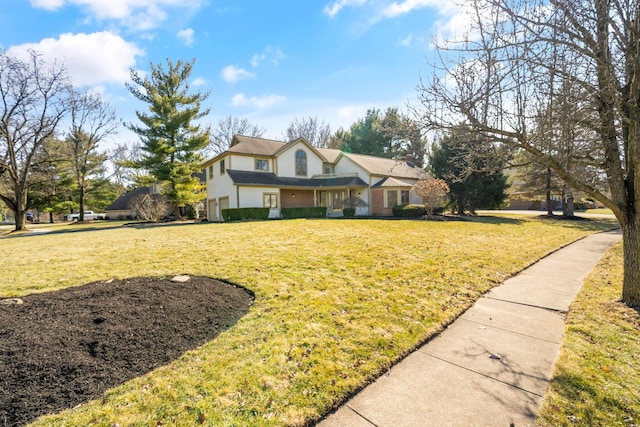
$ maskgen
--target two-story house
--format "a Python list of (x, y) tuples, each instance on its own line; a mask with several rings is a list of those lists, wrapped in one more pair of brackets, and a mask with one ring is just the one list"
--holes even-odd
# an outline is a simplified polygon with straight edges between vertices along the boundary
[(363, 202), (356, 209), (356, 215), (372, 215), (387, 216), (392, 214), (392, 208), (399, 204), (420, 203), (411, 199), (410, 187), (427, 174), (421, 169), (413, 166), (410, 162), (343, 152), (339, 150), (313, 147), (302, 138), (289, 142), (235, 135), (229, 149), (205, 163), (208, 217), (210, 221), (220, 220), (222, 208), (269, 207), (271, 219), (280, 217), (280, 208), (327, 206), (327, 216), (342, 216), (342, 210), (357, 198)]

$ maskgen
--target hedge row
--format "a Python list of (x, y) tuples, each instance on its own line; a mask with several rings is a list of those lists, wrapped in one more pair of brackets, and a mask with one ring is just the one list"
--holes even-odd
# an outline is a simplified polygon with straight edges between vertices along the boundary
[(393, 208), (393, 215), (396, 217), (420, 217), (425, 215), (425, 209), (423, 205), (417, 204), (408, 204), (404, 205), (398, 205)]
[(232, 209), (222, 209), (222, 215), (223, 219), (227, 222), (252, 219), (257, 220), (264, 220), (268, 219), (269, 215), (269, 208), (234, 208)]
[(281, 208), (281, 214), (282, 218), (286, 219), (303, 218), (322, 218), (326, 217), (327, 211), (327, 207), (296, 207), (292, 208)]

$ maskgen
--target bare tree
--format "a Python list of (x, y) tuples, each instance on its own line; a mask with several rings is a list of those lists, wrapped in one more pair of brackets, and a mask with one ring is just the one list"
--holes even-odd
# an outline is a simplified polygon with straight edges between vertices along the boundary
[[(490, 139), (521, 148), (552, 169), (570, 186), (585, 193), (612, 210), (623, 231), (624, 267), (623, 301), (632, 306), (640, 306), (640, 207), (637, 202), (640, 191), (640, 176), (637, 172), (640, 159), (640, 9), (635, 1), (585, 0), (475, 0), (470, 3), (474, 24), (466, 38), (458, 42), (441, 43), (438, 50), (440, 61), (431, 81), (422, 83), (420, 88), (425, 124), (434, 129), (448, 128), (463, 120), (476, 131)], [(565, 141), (574, 136), (590, 148), (563, 158), (551, 133), (538, 131), (544, 115), (548, 115), (554, 130), (560, 125), (560, 139)], [(560, 99), (561, 87), (566, 84), (579, 89), (570, 114), (560, 114), (561, 109), (550, 107)], [(610, 192), (603, 191), (578, 172), (589, 168), (606, 177)], [(568, 136), (567, 131), (580, 131)]]
[(28, 190), (41, 175), (31, 173), (42, 165), (37, 162), (47, 161), (43, 153), (45, 145), (54, 138), (59, 123), (69, 112), (69, 83), (66, 69), (58, 64), (46, 65), (35, 52), (31, 52), (28, 61), (21, 60), (4, 53), (0, 54), (0, 179), (6, 182), (7, 186), (1, 186), (0, 198), (15, 214), (15, 231), (26, 229), (26, 213), (29, 207)]
[(447, 200), (447, 195), (449, 192), (449, 185), (443, 180), (431, 177), (419, 180), (411, 189), (414, 194), (421, 199), (425, 207), (425, 211), (429, 217), (433, 216), (434, 209), (443, 207)]
[(318, 122), (317, 117), (311, 117), (299, 119), (295, 117), (285, 133), (284, 138), (289, 141), (292, 141), (299, 138), (304, 138), (310, 145), (322, 148), (326, 147), (328, 142), (331, 137), (331, 133), (330, 126), (324, 122)]
[(238, 118), (230, 115), (219, 120), (218, 125), (211, 133), (210, 141), (203, 151), (203, 155), (209, 157), (215, 156), (225, 151), (229, 148), (234, 135), (240, 135), (252, 137), (262, 137), (266, 130), (250, 123), (247, 118)]
[(66, 141), (69, 152), (78, 191), (79, 220), (84, 221), (85, 199), (86, 194), (94, 189), (97, 184), (104, 181), (98, 179), (105, 171), (105, 163), (108, 157), (107, 152), (99, 152), (99, 144), (107, 137), (117, 132), (117, 124), (115, 111), (96, 94), (75, 92), (71, 100), (71, 128)]
[(146, 221), (156, 222), (166, 216), (171, 212), (171, 206), (162, 195), (155, 193), (157, 194), (144, 194), (137, 197), (131, 202), (131, 206), (136, 212), (138, 217)]

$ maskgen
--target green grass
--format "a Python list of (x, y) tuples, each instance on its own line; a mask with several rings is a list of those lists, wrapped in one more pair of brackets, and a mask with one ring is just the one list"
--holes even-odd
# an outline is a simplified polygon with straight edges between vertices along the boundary
[(640, 424), (640, 342), (640, 313), (620, 302), (622, 278), (622, 245), (618, 244), (606, 254), (588, 278), (573, 304), (567, 320), (566, 336), (550, 389), (545, 399), (539, 418), (541, 424), (551, 426), (587, 425), (592, 426), (630, 426)]
[(557, 248), (597, 230), (612, 227), (612, 221), (567, 221), (485, 217), (469, 222), (388, 221), (378, 220), (301, 220), (165, 226), (129, 227), (0, 239), (3, 269), (0, 297), (10, 297), (80, 285), (93, 281), (144, 275), (192, 274), (214, 277), (242, 285), (256, 293), (255, 304), (244, 318), (217, 338), (168, 365), (111, 390), (95, 400), (59, 414), (48, 416), (35, 424), (44, 426), (109, 425), (193, 425), (205, 415), (207, 424), (218, 426), (304, 425), (319, 418), (452, 321), (487, 290)]

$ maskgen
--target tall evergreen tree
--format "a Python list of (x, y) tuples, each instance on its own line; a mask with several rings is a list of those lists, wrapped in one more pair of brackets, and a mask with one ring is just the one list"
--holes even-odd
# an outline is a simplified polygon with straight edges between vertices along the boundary
[(450, 203), (461, 216), (467, 211), (475, 213), (476, 209), (492, 209), (500, 207), (505, 201), (508, 196), (506, 191), (509, 185), (503, 171), (502, 153), (497, 153), (494, 147), (490, 142), (478, 140), (463, 127), (458, 127), (452, 133), (444, 136), (440, 142), (433, 145), (429, 159), (429, 167), (433, 176), (446, 182), (450, 190), (449, 195)]
[(377, 109), (369, 109), (364, 117), (352, 124), (349, 130), (338, 129), (334, 136), (328, 139), (327, 146), (331, 148), (338, 148), (342, 151), (396, 159), (411, 159), (413, 163), (420, 167), (423, 165), (425, 153), (425, 142), (419, 124), (406, 114), (399, 112), (398, 107), (389, 107), (383, 114)]
[(195, 175), (202, 167), (202, 157), (199, 153), (209, 142), (210, 129), (193, 123), (209, 114), (209, 109), (202, 109), (202, 103), (209, 97), (208, 93), (190, 93), (188, 81), (195, 59), (185, 63), (178, 61), (175, 65), (168, 59), (166, 71), (161, 65), (151, 64), (150, 76), (142, 76), (132, 69), (130, 73), (134, 84), (126, 84), (128, 90), (138, 99), (148, 104), (149, 113), (135, 111), (142, 125), (129, 124), (124, 125), (140, 137), (143, 152), (138, 167), (145, 169), (163, 185), (162, 193), (173, 206), (177, 218), (181, 217), (180, 207), (196, 203), (204, 197), (203, 187)]

